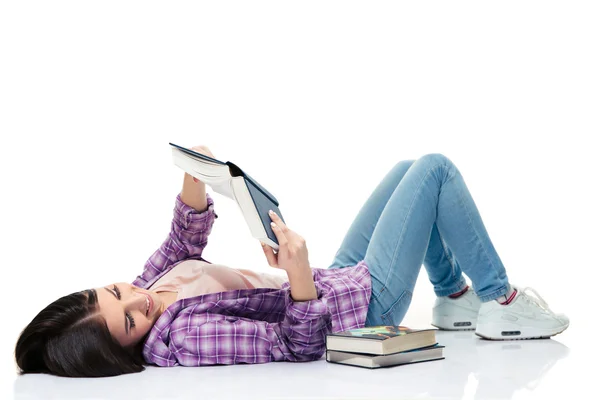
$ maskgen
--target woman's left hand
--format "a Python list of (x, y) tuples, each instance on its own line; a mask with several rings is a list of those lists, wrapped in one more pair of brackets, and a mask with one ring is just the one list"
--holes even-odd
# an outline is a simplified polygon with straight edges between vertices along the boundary
[[(214, 156), (207, 146), (202, 145), (198, 145), (198, 146), (191, 147), (191, 151), (192, 150), (198, 153), (206, 155), (212, 158), (216, 158)], [(199, 180), (197, 178), (193, 177), (193, 180), (196, 184)]]

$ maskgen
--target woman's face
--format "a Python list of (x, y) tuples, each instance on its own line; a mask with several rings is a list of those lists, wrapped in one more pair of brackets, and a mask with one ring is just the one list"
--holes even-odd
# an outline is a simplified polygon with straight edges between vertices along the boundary
[(160, 297), (155, 293), (132, 285), (124, 282), (120, 282), (106, 286), (96, 288), (99, 308), (99, 312), (105, 319), (112, 336), (124, 347), (127, 347), (138, 343), (150, 330), (163, 311), (163, 304)]

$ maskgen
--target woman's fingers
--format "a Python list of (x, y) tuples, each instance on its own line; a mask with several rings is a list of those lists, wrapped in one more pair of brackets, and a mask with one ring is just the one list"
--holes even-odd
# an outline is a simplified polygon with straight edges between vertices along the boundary
[(199, 146), (194, 146), (190, 149), (199, 153), (204, 154), (213, 158), (214, 158), (214, 156), (208, 147), (204, 145), (197, 145)]
[(289, 230), (287, 226), (276, 213), (271, 210), (269, 210), (269, 214), (271, 218), (284, 234), (287, 234)]
[(288, 241), (286, 236), (286, 232), (289, 231), (287, 227), (279, 217), (278, 215), (270, 210), (269, 213), (270, 216), (273, 221), (271, 224), (272, 229), (276, 236), (280, 247), (287, 245)]
[(267, 259), (268, 263), (271, 267), (279, 268), (277, 257), (274, 253), (271, 247), (261, 242), (261, 245), (264, 253)]

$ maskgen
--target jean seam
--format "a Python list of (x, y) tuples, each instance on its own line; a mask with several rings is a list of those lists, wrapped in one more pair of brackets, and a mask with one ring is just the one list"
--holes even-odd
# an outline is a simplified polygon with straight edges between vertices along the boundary
[(412, 292), (408, 290), (403, 290), (401, 294), (390, 306), (387, 311), (383, 312), (381, 315), (381, 319), (384, 320), (388, 319), (390, 315), (397, 307), (401, 302), (402, 300), (408, 296), (412, 296)]
[[(406, 221), (411, 215), (413, 211), (415, 202), (418, 194), (419, 193), (423, 183), (428, 177), (432, 171), (441, 166), (447, 167), (443, 164), (437, 164), (429, 169), (420, 182), (411, 202), (409, 210), (403, 222), (403, 229), (399, 236), (403, 241), (404, 236), (403, 236), (406, 229)], [(389, 278), (391, 271), (391, 267), (394, 263), (396, 259), (401, 242), (399, 238), (399, 240), (395, 247), (394, 253), (388, 266), (388, 273), (385, 278), (385, 282), (381, 291), (382, 292), (387, 289)]]
[[(492, 264), (490, 255), (489, 254), (484, 246), (482, 246), (482, 242), (481, 238), (476, 230), (474, 229), (472, 219), (467, 207), (466, 208), (462, 194), (461, 196), (459, 196), (461, 204), (461, 205), (465, 211), (469, 224), (470, 227), (473, 232), (475, 232), (477, 239), (477, 243), (480, 248), (486, 256), (490, 265)], [(500, 280), (500, 278), (497, 271), (495, 271), (495, 275), (497, 280)]]
[[(455, 286), (462, 286), (464, 282), (462, 275), (458, 276), (455, 274), (456, 270), (456, 266), (453, 258), (449, 256), (447, 245), (442, 236), (440, 232), (437, 223), (436, 225), (436, 229), (440, 238), (440, 243), (441, 241), (443, 251), (446, 258), (450, 264), (452, 268), (451, 269), (453, 281)], [(460, 291), (464, 286), (457, 289)]]
[[(378, 291), (372, 290), (371, 296), (376, 299), (379, 299), (379, 297), (381, 294), (386, 288), (385, 284), (379, 280), (379, 279), (372, 275), (371, 274), (372, 283), (374, 279), (377, 283), (381, 284), (382, 288)], [(373, 282), (372, 285), (373, 289), (375, 284)]]

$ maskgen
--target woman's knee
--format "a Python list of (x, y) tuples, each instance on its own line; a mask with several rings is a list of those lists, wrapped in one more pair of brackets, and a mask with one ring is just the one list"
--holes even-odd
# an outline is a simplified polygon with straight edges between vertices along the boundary
[(444, 165), (451, 168), (457, 168), (454, 164), (448, 157), (441, 153), (428, 153), (419, 158), (424, 161), (422, 162), (429, 164), (433, 167), (440, 165)]
[(408, 159), (406, 160), (402, 160), (397, 162), (394, 167), (393, 169), (397, 171), (401, 171), (403, 175), (413, 164), (417, 160), (413, 159)]
[(393, 168), (393, 173), (398, 176), (403, 177), (411, 166), (416, 162), (421, 165), (428, 169), (434, 168), (439, 166), (443, 166), (449, 169), (458, 171), (455, 165), (448, 157), (441, 153), (429, 153), (422, 156), (418, 159), (410, 159), (398, 161)]

